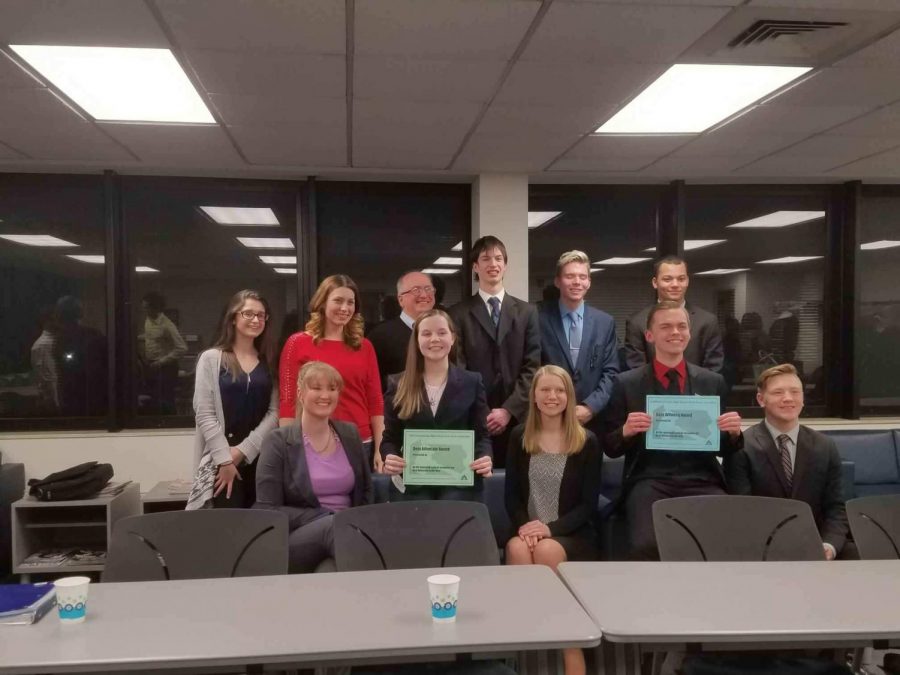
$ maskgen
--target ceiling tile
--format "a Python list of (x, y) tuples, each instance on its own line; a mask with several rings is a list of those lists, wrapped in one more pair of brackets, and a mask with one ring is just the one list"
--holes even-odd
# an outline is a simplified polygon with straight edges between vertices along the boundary
[(738, 157), (743, 158), (743, 163), (754, 157), (762, 156), (803, 140), (809, 134), (801, 133), (786, 134), (778, 133), (764, 133), (752, 135), (744, 135), (732, 133), (728, 126), (705, 135), (699, 136), (673, 154), (679, 157)]
[(206, 92), (233, 94), (268, 94), (272, 96), (271, 105), (277, 105), (282, 91), (295, 95), (301, 92), (321, 98), (341, 97), (346, 95), (345, 78), (345, 58), (341, 56), (329, 56), (210, 50), (187, 51), (187, 57)]
[(98, 130), (93, 124), (75, 119), (64, 124), (36, 125), (26, 125), (20, 128), (12, 128), (0, 125), (0, 142), (4, 142), (32, 158), (42, 160), (85, 162), (101, 162), (130, 163), (135, 159), (123, 148)]
[(261, 126), (237, 126), (228, 128), (251, 164), (264, 165), (297, 166), (346, 166), (346, 133), (344, 112), (336, 116), (331, 124), (277, 124)]
[(540, 5), (536, 0), (488, 2), (473, 0), (356, 0), (354, 25), (355, 53), (359, 55), (388, 55), (417, 56), (458, 60), (506, 60), (510, 58), (524, 36)]
[(896, 149), (840, 167), (831, 172), (837, 175), (863, 178), (868, 177), (900, 177), (900, 149)]
[(837, 160), (834, 164), (842, 163), (860, 157), (885, 150), (898, 144), (895, 139), (885, 138), (852, 137), (833, 135), (829, 134), (814, 136), (780, 152), (775, 156), (785, 156), (811, 158), (824, 157)]
[(836, 67), (861, 67), (890, 68), (895, 66), (900, 60), (900, 29), (895, 31), (837, 63)]
[(641, 175), (665, 176), (674, 179), (685, 176), (704, 176), (713, 177), (728, 173), (745, 161), (738, 157), (678, 157), (671, 155), (655, 162), (641, 171)]
[(4, 92), (2, 102), (0, 106), (0, 133), (28, 128), (39, 130), (43, 128), (54, 126), (64, 126), (85, 121), (81, 116), (66, 105), (48, 89), (14, 89)]
[(0, 142), (0, 159), (11, 159), (16, 160), (25, 158), (23, 154), (12, 147)]
[(606, 111), (591, 108), (585, 109), (571, 108), (560, 106), (525, 106), (503, 105), (494, 103), (488, 110), (478, 126), (477, 132), (485, 136), (516, 137), (522, 142), (538, 141), (545, 136), (559, 136), (564, 135), (574, 140), (585, 134), (592, 132), (597, 126), (597, 120), (603, 117)]
[(293, 91), (277, 96), (213, 94), (209, 97), (226, 125), (260, 126), (266, 124), (275, 124), (299, 126), (310, 125), (330, 125), (343, 127), (346, 113), (346, 98), (319, 99), (306, 97), (301, 91)]
[(452, 157), (452, 153), (433, 154), (426, 151), (410, 148), (401, 148), (395, 147), (385, 151), (380, 151), (376, 153), (372, 153), (366, 150), (354, 154), (354, 168), (370, 168), (379, 169), (383, 168), (400, 169), (442, 170), (446, 168)]
[(485, 102), (491, 98), (506, 65), (506, 61), (494, 61), (464, 62), (447, 60), (359, 55), (354, 58), (354, 81), (353, 94), (355, 98), (387, 99), (431, 102)]
[(795, 9), (840, 10), (865, 10), (900, 11), (900, 0), (749, 0), (748, 6), (783, 7)]
[(499, 136), (483, 133), (479, 130), (472, 136), (452, 167), (457, 170), (482, 171), (511, 171), (536, 173), (542, 170), (576, 141), (579, 135), (557, 135), (544, 134), (534, 137), (526, 135), (522, 136)]
[(15, 63), (4, 55), (0, 53), (0, 89), (37, 88), (44, 88), (44, 85), (27, 73)]
[(172, 30), (179, 45), (186, 49), (254, 50), (330, 54), (344, 54), (346, 48), (345, 3), (332, 0), (304, 0), (300, 2), (277, 0), (155, 0), (164, 18)]
[(769, 133), (776, 128), (779, 134), (809, 134), (818, 133), (866, 113), (870, 107), (848, 105), (844, 106), (796, 106), (773, 103), (772, 104), (757, 106), (721, 128), (731, 133), (741, 135), (764, 135)]
[(796, 106), (853, 106), (874, 107), (900, 99), (900, 69), (827, 68), (804, 81), (774, 99), (779, 105)]
[(728, 8), (710, 7), (612, 5), (584, 3), (556, 3), (551, 6), (522, 56), (522, 60), (563, 63), (596, 62), (610, 64), (637, 63), (669, 63), (727, 14)]
[(603, 158), (562, 158), (549, 167), (548, 173), (552, 174), (558, 171), (571, 171), (604, 172), (614, 173), (637, 172), (653, 160), (646, 158), (635, 158), (605, 157)]
[(885, 138), (900, 139), (900, 104), (894, 104), (879, 109), (871, 113), (835, 128), (828, 133), (845, 136), (880, 137)]
[(143, 163), (195, 167), (214, 167), (244, 165), (243, 161), (237, 153), (222, 129), (216, 125), (164, 125), (101, 123), (101, 127), (135, 153)]
[(644, 165), (651, 159), (664, 155), (675, 150), (691, 140), (689, 136), (587, 136), (566, 154), (567, 159), (576, 158), (580, 159), (603, 158), (644, 158)]
[(616, 4), (631, 5), (664, 5), (697, 6), (732, 7), (743, 4), (747, 0), (556, 0), (559, 2), (593, 2), (612, 5)]

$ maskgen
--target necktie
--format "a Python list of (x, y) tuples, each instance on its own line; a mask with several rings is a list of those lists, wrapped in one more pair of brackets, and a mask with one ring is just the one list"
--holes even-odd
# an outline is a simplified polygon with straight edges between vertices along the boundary
[(789, 486), (792, 486), (792, 463), (790, 453), (791, 438), (786, 434), (780, 434), (777, 438), (777, 443), (780, 453), (782, 466)]
[(669, 382), (666, 391), (666, 395), (680, 395), (681, 392), (679, 384), (679, 375), (677, 369), (671, 369), (666, 372), (666, 376)]
[(572, 362), (573, 365), (577, 365), (582, 337), (582, 329), (577, 312), (570, 312), (569, 317), (571, 321), (569, 336), (570, 353)]
[(500, 318), (500, 300), (496, 297), (489, 297), (488, 302), (491, 308), (491, 318), (494, 325), (496, 328), (498, 326)]

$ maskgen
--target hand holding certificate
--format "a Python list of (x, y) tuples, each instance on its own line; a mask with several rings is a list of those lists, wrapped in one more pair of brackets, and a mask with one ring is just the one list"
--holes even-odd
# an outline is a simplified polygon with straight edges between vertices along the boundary
[(720, 400), (718, 396), (681, 396), (647, 395), (646, 400), (647, 413), (651, 416), (650, 429), (646, 432), (646, 449), (682, 451), (701, 451), (718, 452), (720, 448), (720, 436), (718, 422), (720, 407)]
[(474, 486), (474, 473), (470, 465), (474, 459), (474, 432), (469, 430), (407, 429), (404, 431), (403, 454), (405, 465), (403, 471), (403, 484), (410, 485), (453, 486)]

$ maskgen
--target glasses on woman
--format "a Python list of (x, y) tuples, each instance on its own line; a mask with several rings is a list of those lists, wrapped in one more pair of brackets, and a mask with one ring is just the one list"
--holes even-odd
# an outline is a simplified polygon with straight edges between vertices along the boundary
[(249, 321), (253, 320), (255, 318), (264, 323), (267, 319), (267, 312), (255, 312), (251, 310), (244, 310), (237, 313), (241, 316), (241, 317)]

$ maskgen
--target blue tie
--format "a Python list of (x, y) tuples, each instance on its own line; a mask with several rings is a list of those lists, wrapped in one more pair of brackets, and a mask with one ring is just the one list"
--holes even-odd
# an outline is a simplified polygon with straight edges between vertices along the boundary
[(582, 327), (579, 321), (578, 313), (573, 311), (568, 314), (571, 321), (569, 336), (570, 353), (573, 366), (577, 365), (578, 358), (582, 337)]
[(489, 297), (488, 302), (491, 308), (491, 318), (494, 325), (496, 328), (499, 324), (500, 316), (500, 300), (496, 297)]

